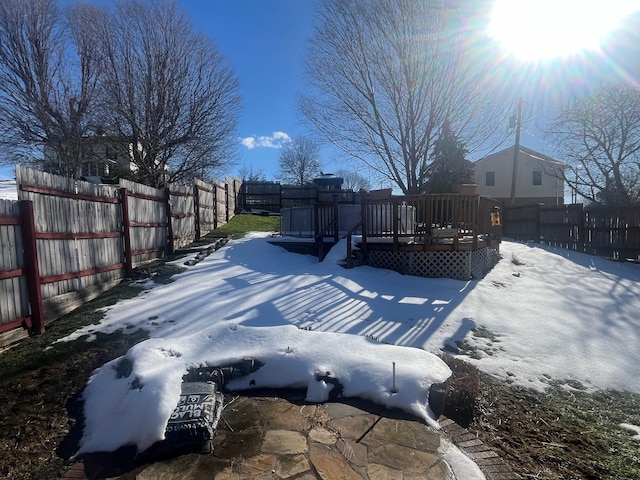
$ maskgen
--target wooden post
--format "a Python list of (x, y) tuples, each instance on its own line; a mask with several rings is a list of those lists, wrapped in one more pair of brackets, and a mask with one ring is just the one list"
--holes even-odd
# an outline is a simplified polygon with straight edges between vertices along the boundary
[(366, 192), (362, 191), (360, 194), (361, 214), (362, 225), (361, 226), (361, 234), (362, 240), (361, 249), (365, 262), (368, 258), (367, 239), (367, 213)]
[(323, 234), (320, 227), (320, 219), (319, 204), (315, 202), (313, 209), (314, 231), (315, 246), (319, 261), (322, 261), (324, 256), (324, 241)]
[(41, 286), (41, 279), (39, 269), (36, 238), (36, 232), (34, 218), (33, 202), (28, 200), (20, 200), (19, 205), (24, 247), (25, 267), (31, 313), (32, 327), (33, 331), (38, 334), (44, 332), (45, 328), (45, 322)]
[(194, 191), (194, 202), (195, 224), (195, 239), (198, 240), (201, 238), (200, 214), (200, 210), (199, 191), (198, 187), (195, 183), (193, 187)]
[(213, 212), (214, 230), (218, 228), (218, 202), (217, 204), (218, 187), (215, 179), (213, 185)]
[(173, 253), (174, 249), (174, 237), (172, 225), (172, 215), (170, 193), (170, 188), (166, 186), (165, 191), (165, 204), (166, 208), (167, 228), (167, 245), (166, 252), (165, 256)]
[(334, 223), (333, 221), (334, 227), (334, 243), (338, 243), (339, 239), (339, 229), (340, 225), (339, 216), (339, 196), (335, 193), (333, 196), (333, 209)]
[(577, 251), (582, 253), (586, 253), (586, 235), (587, 231), (586, 218), (586, 212), (583, 204), (579, 204), (580, 212), (578, 216), (578, 228)]
[(225, 222), (229, 223), (229, 184), (228, 184), (226, 179), (225, 178), (224, 185), (224, 218)]
[(133, 273), (132, 246), (131, 245), (131, 231), (129, 210), (128, 191), (126, 188), (120, 188), (120, 196), (122, 215), (122, 222), (124, 250), (124, 257), (125, 273), (127, 277), (131, 277)]
[(393, 242), (393, 246), (394, 252), (397, 252), (399, 248), (399, 237), (398, 239), (399, 231), (399, 226), (400, 204), (392, 199), (389, 199), (390, 213), (392, 216), (392, 226)]
[(246, 195), (246, 186), (244, 180), (243, 181), (240, 186), (240, 196), (241, 202), (240, 202), (242, 210), (246, 210), (247, 208)]
[(541, 238), (540, 234), (541, 228), (541, 205), (537, 203), (536, 208), (536, 218), (535, 225), (536, 225), (535, 229), (536, 243), (540, 243)]

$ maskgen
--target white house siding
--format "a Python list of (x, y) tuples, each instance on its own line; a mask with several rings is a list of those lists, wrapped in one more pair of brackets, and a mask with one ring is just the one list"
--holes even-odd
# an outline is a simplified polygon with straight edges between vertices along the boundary
[[(516, 188), (516, 205), (539, 203), (550, 204), (564, 203), (564, 182), (553, 173), (560, 172), (562, 167), (561, 163), (527, 148), (521, 147), (518, 157), (518, 162)], [(514, 147), (510, 147), (475, 162), (475, 178), (477, 186), (477, 194), (510, 203), (514, 153)], [(487, 185), (487, 172), (494, 172), (495, 186)], [(541, 185), (534, 185), (533, 181), (534, 171), (540, 172)]]

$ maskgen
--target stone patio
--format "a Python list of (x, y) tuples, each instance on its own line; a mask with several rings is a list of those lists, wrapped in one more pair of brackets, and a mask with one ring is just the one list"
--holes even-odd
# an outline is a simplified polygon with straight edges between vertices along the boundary
[(126, 480), (214, 479), (219, 480), (262, 479), (339, 480), (386, 480), (454, 480), (451, 470), (439, 453), (441, 435), (430, 429), (423, 423), (399, 411), (391, 411), (363, 401), (317, 405), (305, 404), (302, 392), (288, 392), (285, 396), (280, 390), (277, 397), (272, 395), (227, 397), (219, 428), (214, 437), (212, 454), (192, 453), (145, 463), (140, 460), (121, 461), (122, 454), (85, 456), (83, 477), (75, 476), (83, 470), (73, 467), (66, 478), (106, 478)]

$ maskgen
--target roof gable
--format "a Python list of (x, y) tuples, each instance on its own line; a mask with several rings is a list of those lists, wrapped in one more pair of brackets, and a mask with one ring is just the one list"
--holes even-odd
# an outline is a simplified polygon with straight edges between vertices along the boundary
[[(546, 155), (524, 146), (520, 145), (519, 152), (539, 161), (551, 163), (555, 165), (563, 165), (563, 162), (560, 161)], [(479, 164), (489, 159), (493, 159), (494, 157), (503, 156), (507, 152), (513, 153), (515, 145), (513, 145), (508, 147), (497, 152), (495, 152), (473, 162)]]

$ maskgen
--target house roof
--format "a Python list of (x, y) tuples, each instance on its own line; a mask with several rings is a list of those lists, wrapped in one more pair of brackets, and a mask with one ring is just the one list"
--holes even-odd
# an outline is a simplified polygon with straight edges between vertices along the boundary
[[(564, 165), (563, 162), (536, 151), (527, 147), (520, 145), (519, 151), (533, 158), (546, 162), (552, 163), (558, 165)], [(474, 163), (480, 163), (489, 158), (491, 158), (507, 151), (513, 151), (515, 147), (515, 144), (504, 149), (485, 156)]]

